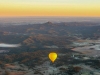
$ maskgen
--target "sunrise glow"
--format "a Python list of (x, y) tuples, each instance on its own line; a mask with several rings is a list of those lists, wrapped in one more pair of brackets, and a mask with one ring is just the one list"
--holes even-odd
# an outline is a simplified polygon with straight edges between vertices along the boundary
[(99, 17), (100, 15), (100, 0), (35, 0), (37, 1), (31, 0), (22, 0), (24, 1), (18, 0), (3, 0), (1, 1), (0, 2), (0, 16), (94, 16)]

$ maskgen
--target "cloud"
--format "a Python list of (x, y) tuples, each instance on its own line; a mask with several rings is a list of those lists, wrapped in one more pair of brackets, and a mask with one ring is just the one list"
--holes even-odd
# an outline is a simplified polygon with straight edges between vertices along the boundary
[(2, 43), (1, 42), (0, 47), (18, 47), (22, 45), (18, 44), (6, 44)]

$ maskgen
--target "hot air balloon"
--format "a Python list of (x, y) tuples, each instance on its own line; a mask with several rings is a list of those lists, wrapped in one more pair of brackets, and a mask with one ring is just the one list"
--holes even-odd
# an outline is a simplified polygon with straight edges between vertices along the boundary
[(55, 61), (57, 57), (57, 53), (53, 52), (52, 52), (50, 53), (49, 54), (49, 58), (54, 64), (54, 60)]

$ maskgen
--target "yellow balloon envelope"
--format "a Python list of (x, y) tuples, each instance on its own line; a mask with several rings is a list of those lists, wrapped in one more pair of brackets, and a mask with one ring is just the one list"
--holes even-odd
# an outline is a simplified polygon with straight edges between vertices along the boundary
[(50, 54), (49, 52), (49, 57), (52, 62), (54, 62), (55, 61), (57, 57), (57, 53), (53, 52), (51, 52)]

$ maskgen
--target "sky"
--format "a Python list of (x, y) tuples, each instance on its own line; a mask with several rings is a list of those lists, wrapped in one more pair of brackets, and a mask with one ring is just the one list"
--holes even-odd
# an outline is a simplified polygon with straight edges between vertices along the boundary
[(68, 16), (75, 17), (73, 16), (89, 17), (100, 17), (100, 0), (0, 0), (0, 17), (19, 16)]

